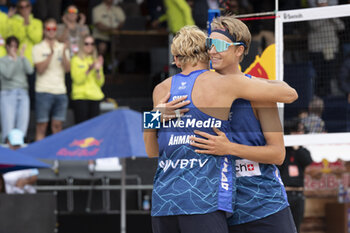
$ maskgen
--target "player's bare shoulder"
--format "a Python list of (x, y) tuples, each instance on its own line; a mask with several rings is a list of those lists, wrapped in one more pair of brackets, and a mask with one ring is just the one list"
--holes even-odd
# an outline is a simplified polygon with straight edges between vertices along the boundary
[(166, 94), (170, 92), (171, 87), (172, 77), (169, 77), (160, 83), (156, 85), (153, 91), (153, 100), (160, 99), (158, 98), (163, 98)]
[(222, 75), (214, 71), (211, 71), (206, 73), (207, 77), (207, 81), (210, 83), (208, 83), (211, 87), (220, 88), (224, 87), (226, 82), (228, 82), (225, 79), (225, 75)]

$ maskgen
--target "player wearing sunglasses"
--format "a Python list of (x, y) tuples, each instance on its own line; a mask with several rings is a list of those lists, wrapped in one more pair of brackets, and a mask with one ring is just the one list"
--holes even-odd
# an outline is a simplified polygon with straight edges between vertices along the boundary
[[(245, 48), (247, 47), (244, 42), (234, 42), (230, 43), (226, 41), (218, 39), (208, 38), (206, 40), (206, 48), (207, 50), (211, 50), (214, 46), (215, 48), (215, 50), (220, 53), (226, 51), (230, 46), (235, 45), (235, 46), (240, 45), (244, 46)], [(215, 30), (214, 31), (215, 33)]]
[[(214, 122), (225, 134), (229, 134), (230, 128), (228, 118), (232, 102), (238, 98), (244, 98), (255, 100), (293, 102), (297, 97), (296, 91), (282, 82), (272, 83), (255, 79), (246, 79), (242, 74), (232, 75), (222, 75), (208, 70), (208, 63), (209, 59), (205, 43), (207, 37), (204, 32), (193, 26), (186, 26), (179, 31), (174, 38), (171, 49), (177, 67), (181, 68), (182, 72), (169, 78), (157, 85), (153, 92), (153, 101), (155, 109), (155, 114), (160, 114), (168, 104), (164, 104), (170, 98), (169, 104), (175, 104), (175, 108), (188, 103), (187, 110), (180, 110), (177, 121), (162, 122), (159, 130), (148, 130), (143, 133), (147, 152), (150, 157), (159, 157), (152, 198), (152, 224), (154, 233), (227, 233), (228, 231), (225, 212), (233, 213), (232, 201), (235, 197), (235, 171), (232, 156), (215, 156), (211, 154), (201, 155), (195, 152), (188, 139), (197, 128), (213, 135), (212, 126), (206, 126), (199, 123), (209, 121)], [(194, 126), (188, 126), (188, 122), (200, 122)], [(181, 102), (186, 99), (190, 102)], [(185, 127), (180, 126), (187, 123)]]
[[(276, 104), (262, 100), (252, 101), (237, 99), (232, 103), (230, 114), (231, 134), (229, 138), (219, 130), (215, 130), (217, 135), (210, 135), (204, 132), (197, 132), (198, 134), (192, 145), (198, 147), (197, 153), (220, 155), (225, 155), (229, 154), (237, 156), (235, 162), (236, 170), (236, 200), (233, 204), (233, 215), (228, 220), (230, 227), (230, 232), (235, 233), (297, 233), (286, 197), (286, 193), (277, 168), (274, 164), (280, 165), (284, 162), (285, 152), (282, 129), (277, 109)], [(211, 26), (213, 30), (207, 41), (207, 48), (214, 70), (223, 75), (244, 75), (239, 68), (239, 64), (248, 52), (251, 38), (249, 30), (244, 23), (232, 16), (223, 16), (214, 19)], [(248, 75), (243, 79), (255, 79)], [(197, 136), (206, 138), (202, 140)]]

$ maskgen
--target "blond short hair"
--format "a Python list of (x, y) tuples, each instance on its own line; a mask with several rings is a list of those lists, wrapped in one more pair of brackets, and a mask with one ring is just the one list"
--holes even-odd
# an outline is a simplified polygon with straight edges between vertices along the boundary
[[(212, 30), (219, 29), (227, 29), (229, 33), (235, 37), (237, 41), (239, 41), (244, 42), (246, 46), (244, 51), (244, 55), (247, 55), (249, 51), (251, 40), (251, 34), (247, 26), (240, 20), (236, 18), (232, 15), (233, 16), (221, 16), (213, 19), (212, 23), (211, 24), (211, 28)], [(243, 55), (240, 60), (241, 62), (243, 59)]]
[(173, 39), (171, 47), (171, 52), (174, 57), (177, 57), (178, 61), (181, 66), (185, 64), (191, 64), (193, 67), (199, 63), (209, 63), (209, 57), (205, 46), (205, 42), (207, 37), (206, 33), (205, 33), (196, 26), (185, 26), (178, 31)]

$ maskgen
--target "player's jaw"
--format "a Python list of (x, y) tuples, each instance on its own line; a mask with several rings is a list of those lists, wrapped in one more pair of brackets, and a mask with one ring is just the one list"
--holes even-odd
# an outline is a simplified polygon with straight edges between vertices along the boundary
[(213, 66), (217, 67), (221, 65), (219, 64), (221, 64), (223, 59), (219, 56), (211, 56), (210, 54), (210, 59)]
[[(231, 70), (234, 65), (232, 59), (232, 55), (230, 59), (230, 57), (227, 57), (231, 54), (225, 54), (218, 53), (214, 54), (209, 54), (210, 60), (211, 60), (212, 68), (216, 71), (223, 74), (226, 73)], [(227, 56), (223, 56), (226, 55), (228, 55)]]

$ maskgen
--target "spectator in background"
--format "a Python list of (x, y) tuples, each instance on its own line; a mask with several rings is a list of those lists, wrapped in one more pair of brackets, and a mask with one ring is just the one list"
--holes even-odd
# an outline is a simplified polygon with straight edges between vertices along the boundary
[[(3, 175), (5, 181), (6, 187), (6, 192), (9, 194), (17, 194), (32, 193), (36, 193), (35, 189), (32, 185), (36, 183), (39, 172), (38, 169), (26, 169), (24, 170), (15, 171), (11, 172), (8, 172)], [(21, 148), (24, 144), (24, 137), (23, 132), (18, 129), (14, 129), (10, 131), (7, 137), (7, 143), (10, 149), (15, 150)]]
[(68, 6), (62, 18), (62, 20), (63, 24), (59, 24), (58, 26), (57, 33), (57, 37), (58, 41), (64, 43), (69, 42), (70, 44), (70, 48), (71, 56), (72, 56), (78, 52), (79, 46), (79, 41), (85, 36), (89, 34), (90, 34), (89, 30), (86, 24), (85, 25), (86, 18), (84, 14), (79, 12), (78, 8), (74, 5), (69, 5), (71, 6)]
[(12, 129), (17, 128), (26, 134), (28, 128), (30, 112), (30, 103), (29, 101), (27, 75), (33, 74), (34, 71), (32, 66), (28, 60), (24, 55), (25, 46), (23, 46), (19, 57), (17, 55), (19, 44), (18, 38), (11, 36), (6, 39), (6, 49), (8, 55), (0, 59), (0, 66), (1, 88), (0, 94), (1, 118), (2, 140), (4, 144), (6, 137)]
[[(337, 59), (339, 48), (339, 44), (338, 31), (344, 30), (345, 28), (344, 22), (337, 18), (330, 18), (332, 19), (312, 20), (308, 22), (309, 27), (308, 40), (308, 47), (310, 59), (316, 71), (315, 90), (315, 94), (322, 97), (331, 94), (331, 81), (336, 73), (337, 67)], [(321, 7), (324, 6), (328, 6), (328, 0), (317, 0), (317, 6)]]
[(158, 19), (159, 23), (160, 23), (166, 20), (169, 28), (170, 32), (174, 34), (178, 31), (184, 26), (189, 25), (195, 25), (195, 23), (192, 17), (192, 12), (191, 8), (187, 2), (186, 0), (163, 0), (164, 4), (166, 8), (166, 14), (164, 15)]
[(99, 115), (100, 111), (100, 101), (105, 97), (101, 89), (104, 83), (103, 64), (103, 57), (97, 55), (94, 38), (91, 36), (86, 36), (81, 40), (78, 54), (73, 57), (71, 63), (72, 89), (72, 93), (71, 97), (73, 101), (73, 106), (75, 119), (75, 123), (79, 123)]
[(350, 132), (350, 55), (349, 53), (347, 57), (345, 60), (342, 65), (340, 69), (339, 76), (339, 84), (340, 88), (344, 91), (346, 95), (347, 105), (347, 131)]
[[(105, 97), (101, 89), (104, 83), (103, 63), (104, 61), (102, 55), (98, 56), (93, 36), (86, 36), (80, 41), (80, 45), (78, 54), (72, 58), (71, 65), (72, 87), (72, 96), (75, 122), (79, 123), (97, 116), (100, 114), (100, 102)], [(95, 169), (95, 162), (92, 160), (88, 160), (88, 168), (91, 173), (93, 173)]]
[[(33, 66), (32, 56), (32, 52), (33, 46), (41, 41), (43, 36), (43, 30), (42, 21), (33, 17), (32, 13), (32, 6), (30, 0), (17, 0), (16, 10), (17, 14), (13, 16), (13, 17), (9, 19), (9, 35), (14, 35), (19, 39), (20, 43), (20, 51), (25, 44), (26, 47), (24, 55), (31, 63)], [(35, 89), (34, 91), (35, 74), (33, 73), (32, 75), (28, 75), (29, 91), (30, 98), (31, 108), (34, 109), (34, 97)]]
[[(298, 232), (300, 232), (300, 226), (302, 222), (304, 215), (304, 207), (305, 203), (304, 190), (304, 173), (307, 166), (313, 162), (309, 151), (301, 146), (294, 146), (290, 147), (286, 147), (286, 154), (285, 159), (282, 165), (278, 167), (280, 171), (281, 177), (286, 189), (288, 200), (296, 227)], [(292, 121), (286, 122), (285, 129), (285, 134), (290, 134), (294, 135), (299, 134), (304, 134), (304, 125), (297, 119), (293, 119)]]
[(324, 103), (322, 99), (316, 96), (314, 96), (312, 100), (310, 102), (308, 108), (308, 112), (307, 116), (301, 119), (301, 123), (305, 126), (305, 131), (312, 134), (313, 133), (322, 133), (326, 132), (325, 129), (325, 124), (323, 120), (322, 119), (322, 115), (324, 107)]
[(20, 51), (25, 44), (26, 47), (24, 55), (33, 65), (32, 56), (32, 49), (35, 44), (39, 43), (42, 39), (43, 34), (43, 30), (42, 21), (33, 17), (32, 13), (32, 6), (29, 0), (19, 0), (17, 3), (17, 14), (12, 17), (9, 21), (11, 29), (10, 35), (12, 34), (18, 38), (20, 42)]
[(99, 54), (106, 58), (106, 53), (110, 47), (111, 38), (110, 36), (113, 32), (121, 29), (126, 18), (125, 14), (121, 7), (113, 5), (113, 0), (103, 0), (102, 3), (93, 8), (93, 13), (92, 13), (94, 29), (93, 30), (93, 37), (95, 38), (96, 42), (97, 49)]
[(37, 72), (35, 87), (36, 93), (35, 102), (36, 100), (36, 140), (40, 140), (45, 137), (48, 124), (52, 115), (51, 126), (52, 133), (56, 133), (62, 130), (63, 121), (65, 121), (68, 103), (68, 98), (66, 94), (65, 77), (65, 72), (69, 72), (70, 68), (68, 44), (59, 43), (56, 39), (56, 33), (57, 25), (55, 19), (49, 19), (45, 21), (44, 40), (39, 44), (35, 45), (33, 49), (33, 59)]

